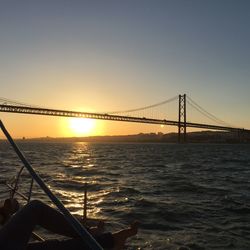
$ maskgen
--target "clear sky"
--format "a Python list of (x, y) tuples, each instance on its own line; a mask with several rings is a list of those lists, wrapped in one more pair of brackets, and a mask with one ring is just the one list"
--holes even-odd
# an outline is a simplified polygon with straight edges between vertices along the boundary
[[(212, 114), (229, 123), (241, 127), (250, 128), (249, 106), (250, 102), (250, 47), (250, 0), (128, 0), (124, 1), (94, 0), (46, 0), (40, 1), (0, 0), (0, 97), (40, 106), (63, 109), (102, 112), (117, 110), (125, 110), (150, 105), (185, 93)], [(81, 134), (74, 126), (79, 126), (69, 119), (62, 118), (0, 113), (0, 117), (15, 137), (58, 136), (72, 136)], [(113, 122), (94, 122), (88, 134), (128, 134), (142, 132), (169, 132), (170, 128)], [(166, 108), (166, 118), (177, 119), (177, 105), (173, 108)], [(187, 113), (196, 122), (203, 122), (202, 118), (195, 117), (190, 108)]]

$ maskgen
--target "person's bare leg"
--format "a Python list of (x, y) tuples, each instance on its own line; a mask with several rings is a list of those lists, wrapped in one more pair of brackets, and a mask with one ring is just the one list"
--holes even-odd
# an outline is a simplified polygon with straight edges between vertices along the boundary
[(74, 230), (72, 226), (67, 222), (63, 214), (59, 212), (51, 207), (37, 200), (33, 200), (25, 206), (12, 216), (0, 231), (0, 249), (18, 249), (22, 250), (26, 249), (29, 240), (32, 232), (36, 225), (39, 225), (48, 230), (52, 232), (71, 237), (78, 237), (78, 234)]
[(125, 229), (115, 233), (113, 233), (114, 245), (114, 250), (120, 250), (124, 249), (125, 243), (127, 239), (128, 238), (133, 236), (137, 234), (138, 230), (138, 225), (140, 224), (136, 221), (130, 225), (130, 228)]

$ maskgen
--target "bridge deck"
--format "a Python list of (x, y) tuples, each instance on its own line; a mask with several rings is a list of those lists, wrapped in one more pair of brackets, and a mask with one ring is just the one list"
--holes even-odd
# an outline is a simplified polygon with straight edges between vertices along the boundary
[[(76, 117), (105, 120), (128, 122), (145, 123), (152, 124), (167, 125), (174, 126), (185, 125), (177, 121), (162, 119), (164, 120), (158, 119), (154, 119), (142, 117), (123, 116), (99, 113), (82, 112), (63, 110), (54, 109), (38, 108), (26, 106), (11, 105), (1, 104), (0, 107), (0, 112), (17, 113), (27, 114), (40, 115), (52, 116), (71, 117)], [(198, 123), (186, 122), (186, 127), (200, 128), (207, 129), (215, 130), (230, 131), (241, 131), (250, 132), (250, 130), (246, 130), (242, 128), (229, 127)]]

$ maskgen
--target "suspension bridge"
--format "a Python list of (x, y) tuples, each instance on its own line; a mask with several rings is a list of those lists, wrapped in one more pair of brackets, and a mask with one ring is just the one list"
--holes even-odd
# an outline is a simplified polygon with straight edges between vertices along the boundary
[[(0, 112), (15, 113), (29, 114), (36, 115), (57, 116), (66, 117), (73, 117), (95, 119), (115, 121), (126, 122), (142, 123), (163, 125), (174, 126), (178, 127), (178, 142), (185, 142), (186, 140), (187, 128), (196, 128), (212, 130), (232, 132), (236, 132), (239, 137), (246, 133), (250, 133), (250, 130), (233, 126), (230, 125), (207, 111), (185, 94), (183, 94), (161, 102), (151, 105), (139, 108), (127, 110), (107, 112), (98, 113), (88, 112), (82, 112), (66, 110), (46, 108), (38, 106), (30, 105), (23, 103), (3, 98), (0, 98)], [(139, 115), (132, 115), (136, 112), (140, 112), (162, 106), (174, 101), (178, 101), (178, 120), (171, 120), (163, 118), (150, 118), (145, 116)], [(187, 103), (193, 108), (197, 110), (201, 114), (219, 125), (214, 124), (198, 123), (187, 121)]]

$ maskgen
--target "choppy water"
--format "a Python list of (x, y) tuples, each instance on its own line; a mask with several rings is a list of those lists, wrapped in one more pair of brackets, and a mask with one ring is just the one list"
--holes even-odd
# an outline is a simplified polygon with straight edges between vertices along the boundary
[[(193, 145), (161, 144), (120, 144), (88, 143), (67, 143), (23, 142), (18, 145), (29, 161), (39, 172), (41, 176), (54, 192), (73, 213), (81, 213), (84, 183), (88, 182), (89, 209), (88, 216), (106, 219), (108, 230), (119, 230), (135, 219), (141, 222), (140, 229), (138, 235), (128, 242), (128, 249), (180, 249), (184, 246), (188, 249), (250, 249), (250, 145), (232, 145), (198, 144)], [(8, 144), (3, 142), (0, 145), (0, 180), (1, 198), (7, 195), (3, 183), (6, 179), (10, 179), (22, 165)], [(20, 188), (28, 191), (27, 174), (22, 175), (22, 184)], [(46, 199), (42, 192), (35, 189), (34, 198)]]

